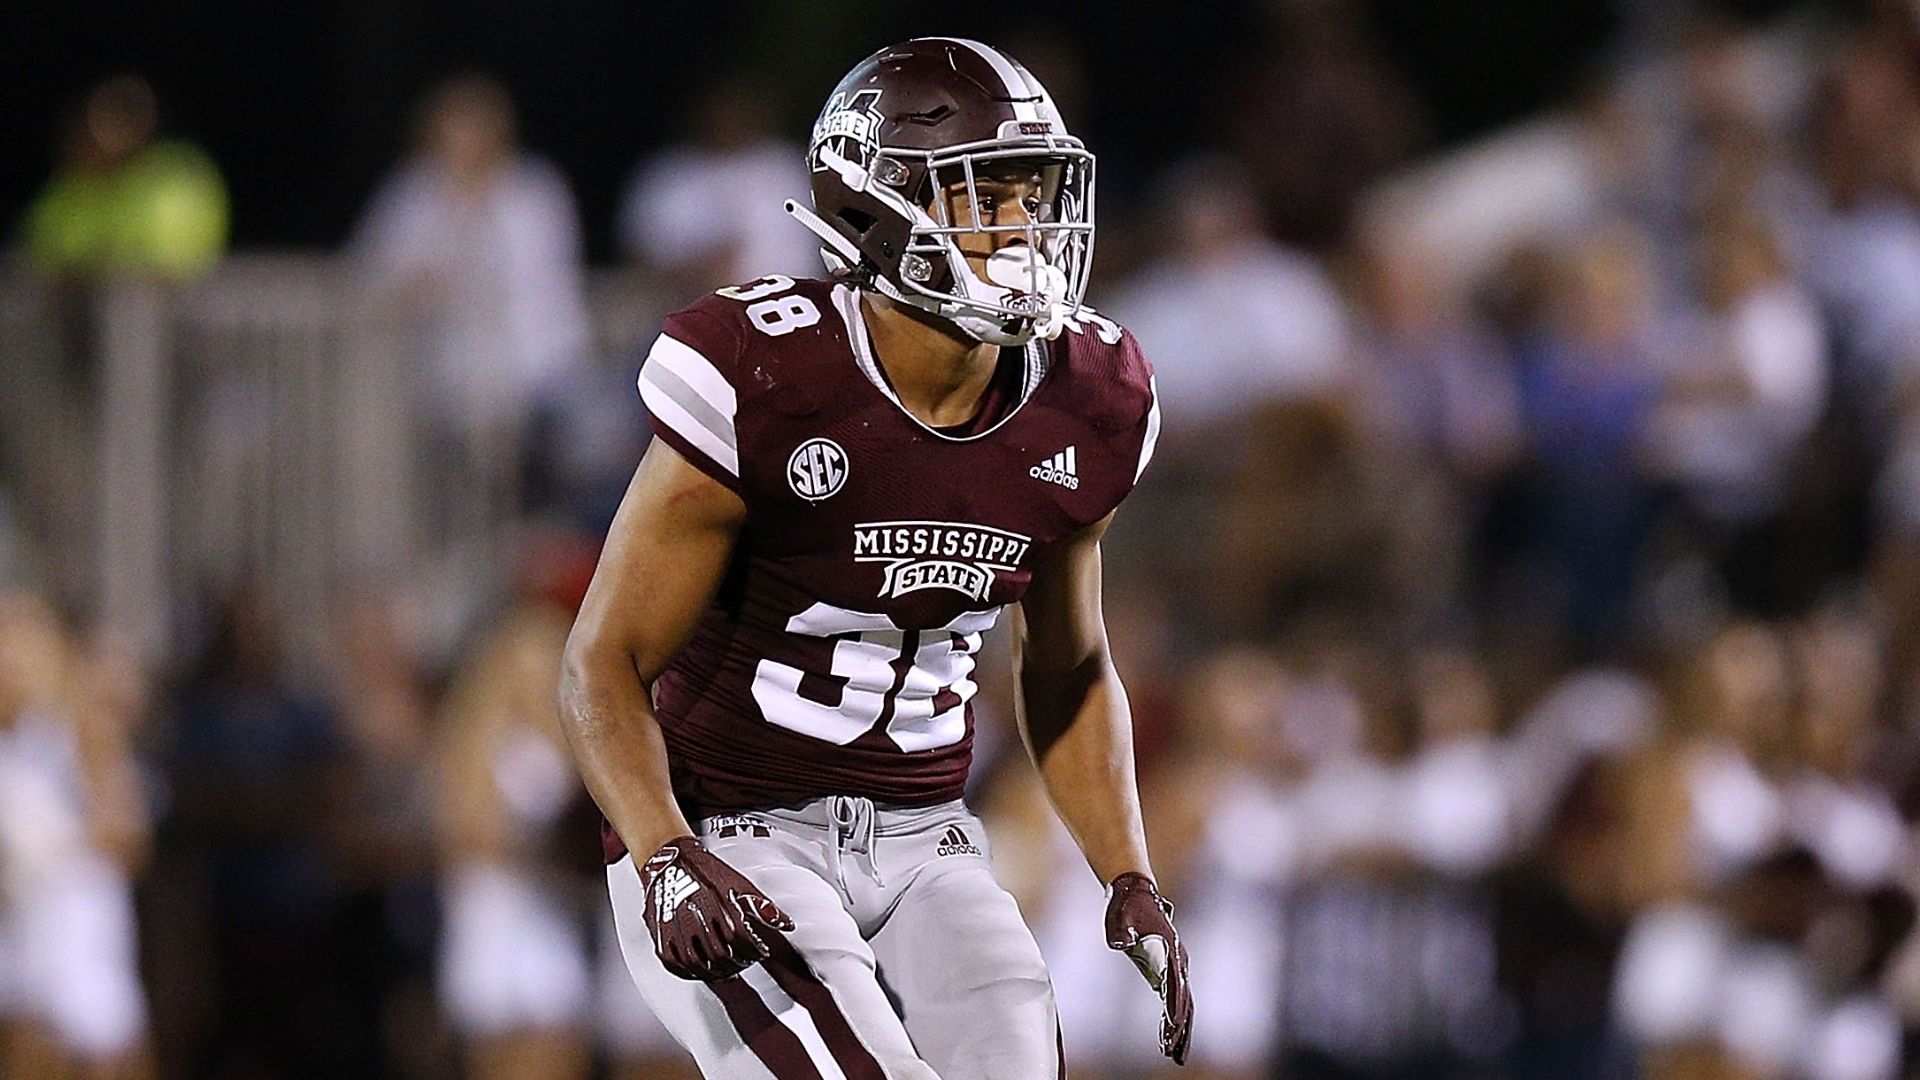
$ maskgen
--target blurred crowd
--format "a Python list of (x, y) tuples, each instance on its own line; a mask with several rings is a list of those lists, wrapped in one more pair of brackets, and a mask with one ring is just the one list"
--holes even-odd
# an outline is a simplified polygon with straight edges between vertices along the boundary
[[(1157, 457), (1107, 543), (1107, 619), (1134, 705), (1151, 842), (1194, 956), (1197, 1074), (1208, 1077), (1893, 1080), (1920, 1056), (1920, 20), (1898, 3), (1846, 22), (1795, 15), (1757, 26), (1697, 15), (1630, 35), (1574, 101), (1467, 145), (1433, 149), (1420, 101), (1344, 5), (1276, 5), (1268, 55), (1233, 82), (1240, 105), (1208, 151), (1171, 165), (1128, 206), (1104, 199), (1097, 307), (1133, 329), (1156, 366), (1166, 425)], [(386, 567), (337, 605), (317, 653), (293, 655), (285, 619), (246, 587), (212, 598), (174, 657), (148, 658), (35, 586), (33, 523), (8, 524), (0, 478), (0, 892), (0, 1076), (691, 1076), (633, 991), (611, 943), (591, 816), (551, 715), (558, 654), (604, 527), (645, 438), (628, 355), (600, 356), (576, 210), (564, 174), (519, 144), (513, 102), (499, 83), (475, 74), (447, 82), (422, 102), (412, 150), (372, 196), (341, 261), (406, 328), (424, 389), (418, 496), (433, 507), (434, 566)], [(688, 116), (688, 137), (637, 164), (617, 224), (633, 274), (676, 304), (730, 281), (818, 271), (811, 243), (778, 209), (806, 186), (798, 154), (745, 80), (718, 85)], [(158, 132), (151, 92), (130, 77), (103, 84), (70, 121), (64, 165), (21, 225), (32, 264), (77, 288), (132, 272), (186, 282), (218, 260), (227, 209), (212, 162)], [(993, 857), (1049, 955), (1076, 1077), (1157, 1076), (1152, 999), (1100, 940), (1101, 899), (1013, 739), (1006, 663), (984, 660), (973, 801), (993, 826)], [(1084, 85), (1070, 47), (1013, 49), (1058, 87)]]

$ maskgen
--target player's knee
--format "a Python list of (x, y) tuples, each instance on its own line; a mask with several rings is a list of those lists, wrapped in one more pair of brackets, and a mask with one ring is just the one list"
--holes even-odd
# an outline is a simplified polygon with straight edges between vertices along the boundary
[(1031, 955), (1021, 951), (999, 953), (990, 964), (980, 966), (975, 972), (970, 992), (1018, 1004), (1044, 1002), (1052, 1008), (1053, 990), (1049, 974), (1036, 949)]

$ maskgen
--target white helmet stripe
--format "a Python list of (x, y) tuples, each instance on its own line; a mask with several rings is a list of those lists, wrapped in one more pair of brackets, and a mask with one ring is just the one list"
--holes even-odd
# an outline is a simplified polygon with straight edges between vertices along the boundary
[(1001, 78), (1014, 108), (1016, 119), (1020, 121), (1039, 121), (1040, 117), (1035, 103), (1027, 99), (1033, 96), (1025, 81), (1006, 56), (993, 47), (970, 39), (954, 38), (942, 39), (966, 46), (987, 61)]

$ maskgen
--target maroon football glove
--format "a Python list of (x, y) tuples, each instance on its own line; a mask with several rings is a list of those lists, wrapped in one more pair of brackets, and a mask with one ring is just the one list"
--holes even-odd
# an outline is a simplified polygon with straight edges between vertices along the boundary
[(684, 979), (711, 982), (726, 978), (769, 956), (759, 928), (789, 933), (795, 928), (790, 918), (740, 873), (703, 848), (697, 839), (688, 835), (668, 842), (646, 860), (639, 871), (645, 895), (644, 916), (657, 954), (669, 972)]
[(1164, 1002), (1160, 1038), (1161, 1050), (1177, 1064), (1185, 1064), (1191, 1032), (1193, 1004), (1188, 984), (1188, 956), (1171, 921), (1174, 906), (1160, 895), (1154, 882), (1143, 874), (1131, 872), (1119, 876), (1109, 885), (1105, 924), (1109, 948), (1126, 953)]

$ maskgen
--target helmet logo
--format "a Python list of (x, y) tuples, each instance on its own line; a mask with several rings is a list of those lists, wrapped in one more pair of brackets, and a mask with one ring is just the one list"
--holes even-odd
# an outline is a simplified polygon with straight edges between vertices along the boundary
[(866, 89), (847, 94), (837, 92), (828, 103), (814, 127), (811, 140), (810, 164), (812, 171), (824, 171), (828, 167), (820, 161), (819, 150), (830, 140), (842, 140), (832, 148), (842, 157), (857, 163), (866, 163), (880, 147), (880, 127), (885, 118), (876, 108), (882, 92), (877, 89)]
[(829, 439), (816, 437), (803, 442), (791, 455), (787, 466), (789, 483), (795, 494), (810, 502), (821, 501), (837, 493), (844, 485), (850, 471), (848, 457), (840, 445)]

